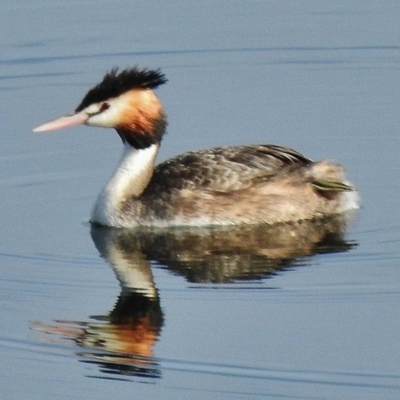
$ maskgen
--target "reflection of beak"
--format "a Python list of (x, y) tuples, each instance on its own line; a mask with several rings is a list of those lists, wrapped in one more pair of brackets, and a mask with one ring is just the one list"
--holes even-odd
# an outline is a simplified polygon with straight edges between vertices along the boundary
[(48, 122), (41, 125), (33, 129), (33, 132), (42, 132), (61, 129), (74, 126), (76, 125), (85, 124), (89, 117), (88, 113), (81, 112), (69, 115), (60, 117)]

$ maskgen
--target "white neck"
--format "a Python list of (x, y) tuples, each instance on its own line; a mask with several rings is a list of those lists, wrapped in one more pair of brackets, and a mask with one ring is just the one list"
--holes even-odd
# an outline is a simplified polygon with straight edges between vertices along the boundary
[(123, 217), (121, 214), (121, 204), (131, 198), (138, 198), (142, 193), (150, 181), (153, 171), (155, 159), (159, 148), (159, 144), (154, 144), (145, 149), (136, 149), (125, 143), (124, 150), (120, 163), (109, 181), (100, 193), (95, 204), (92, 214), (91, 221), (104, 225), (117, 227), (125, 225), (120, 221)]

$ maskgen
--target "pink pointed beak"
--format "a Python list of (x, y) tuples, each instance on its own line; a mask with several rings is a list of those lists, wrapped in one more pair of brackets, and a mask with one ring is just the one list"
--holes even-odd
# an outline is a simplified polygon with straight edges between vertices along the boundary
[(81, 112), (65, 116), (60, 117), (48, 122), (41, 125), (33, 129), (33, 132), (43, 132), (61, 129), (74, 126), (76, 125), (85, 124), (89, 117), (88, 113)]

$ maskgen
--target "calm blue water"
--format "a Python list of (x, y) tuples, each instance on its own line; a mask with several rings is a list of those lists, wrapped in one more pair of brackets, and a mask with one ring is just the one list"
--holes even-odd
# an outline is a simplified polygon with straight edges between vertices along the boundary
[[(0, 247), (0, 386), (4, 399), (129, 399), (398, 399), (400, 395), (400, 224), (398, 179), (400, 138), (400, 3), (396, 1), (222, 1), (218, 2), (92, 1), (49, 2), (3, 1), (1, 14), (0, 91), (1, 100), (0, 151), (0, 221), (2, 228)], [(344, 234), (331, 234), (335, 227), (304, 225), (294, 231), (180, 232), (158, 235), (92, 229), (87, 221), (93, 201), (119, 158), (122, 144), (112, 131), (82, 127), (53, 134), (33, 135), (30, 130), (39, 123), (74, 109), (85, 93), (111, 67), (137, 65), (163, 69), (170, 82), (158, 91), (168, 113), (170, 122), (159, 160), (193, 149), (231, 144), (272, 143), (290, 146), (314, 158), (331, 158), (343, 163), (363, 196), (363, 207)]]

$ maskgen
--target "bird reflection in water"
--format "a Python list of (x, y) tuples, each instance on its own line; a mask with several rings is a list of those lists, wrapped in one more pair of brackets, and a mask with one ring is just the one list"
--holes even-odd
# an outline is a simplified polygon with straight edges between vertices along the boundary
[(35, 322), (32, 326), (34, 330), (71, 339), (84, 350), (78, 353), (82, 361), (98, 365), (101, 372), (113, 375), (117, 380), (128, 376), (152, 378), (160, 377), (160, 369), (154, 354), (154, 347), (161, 333), (164, 317), (161, 307), (159, 294), (154, 282), (151, 267), (152, 262), (160, 265), (194, 283), (211, 285), (260, 280), (269, 278), (284, 270), (305, 264), (312, 255), (348, 251), (357, 244), (346, 241), (344, 237), (351, 215), (342, 215), (328, 220), (306, 221), (290, 224), (208, 228), (191, 228), (123, 230), (91, 225), (92, 238), (101, 256), (110, 264), (121, 286), (121, 292), (113, 309), (108, 315), (91, 317), (89, 322), (59, 321), (52, 325)]

